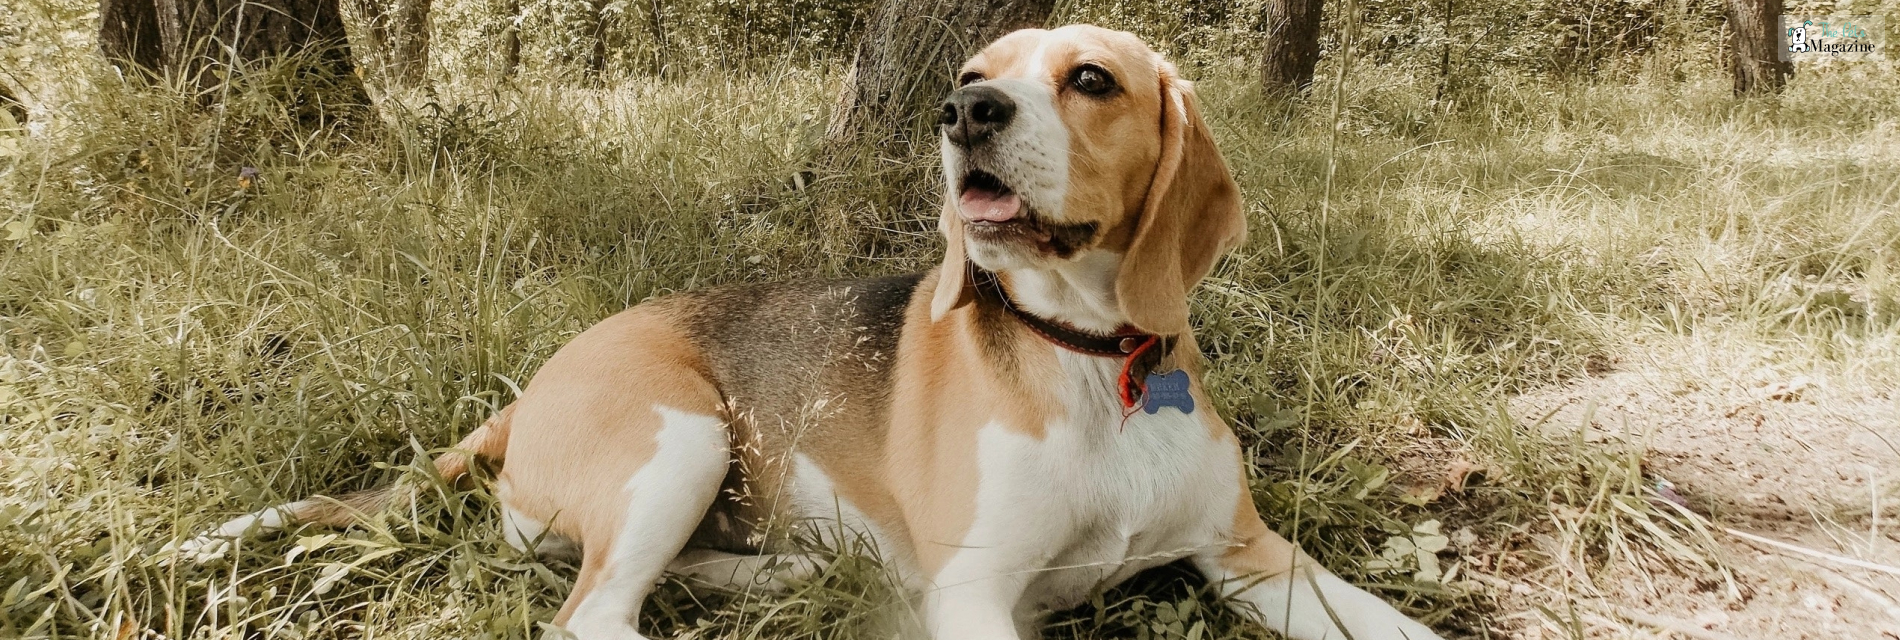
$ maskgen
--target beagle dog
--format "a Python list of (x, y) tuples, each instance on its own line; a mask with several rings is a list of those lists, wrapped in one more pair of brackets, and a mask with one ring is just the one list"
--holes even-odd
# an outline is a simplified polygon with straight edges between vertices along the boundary
[[(1009, 33), (966, 62), (941, 114), (946, 251), (940, 267), (928, 273), (875, 279), (739, 286), (659, 297), (615, 315), (581, 334), (548, 360), (519, 398), (434, 462), (443, 479), (462, 478), (476, 458), (491, 464), (509, 543), (579, 558), (578, 581), (554, 621), (583, 640), (635, 640), (641, 605), (665, 571), (725, 585), (779, 585), (820, 568), (793, 540), (870, 541), (915, 595), (925, 636), (943, 640), (1032, 638), (1044, 614), (1069, 608), (1149, 567), (1188, 557), (1247, 617), (1294, 639), (1428, 640), (1438, 635), (1316, 564), (1261, 520), (1250, 494), (1237, 437), (1208, 403), (1188, 316), (1190, 290), (1246, 234), (1237, 187), (1199, 114), (1191, 83), (1135, 36), (1087, 25)], [(347, 524), (416, 491), (400, 487), (294, 502), (244, 516), (181, 546), (190, 556), (216, 557), (238, 536), (303, 523)]]

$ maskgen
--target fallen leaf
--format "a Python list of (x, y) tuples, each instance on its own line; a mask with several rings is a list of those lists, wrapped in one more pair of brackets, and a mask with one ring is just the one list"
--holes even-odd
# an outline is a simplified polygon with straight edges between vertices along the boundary
[(324, 547), (338, 538), (337, 534), (329, 534), (318, 536), (308, 536), (300, 538), (290, 551), (286, 553), (285, 564), (293, 564), (298, 557), (306, 553), (316, 551)]
[(1435, 501), (1447, 493), (1463, 493), (1472, 475), (1477, 474), (1481, 475), (1487, 470), (1484, 466), (1473, 462), (1464, 456), (1460, 455), (1446, 464), (1444, 472), (1435, 478), (1408, 486), (1400, 498), (1407, 503), (1422, 506)]

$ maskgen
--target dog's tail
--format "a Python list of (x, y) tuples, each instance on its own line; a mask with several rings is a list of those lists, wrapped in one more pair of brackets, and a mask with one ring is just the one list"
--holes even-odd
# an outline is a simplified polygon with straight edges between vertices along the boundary
[[(274, 532), (300, 524), (318, 524), (334, 527), (343, 527), (360, 522), (400, 504), (414, 503), (424, 488), (413, 480), (402, 478), (388, 485), (335, 497), (319, 496), (273, 506), (227, 521), (215, 529), (188, 540), (168, 546), (194, 561), (202, 563), (222, 557), (236, 539)], [(436, 473), (446, 482), (453, 483), (466, 476), (477, 458), (498, 468), (502, 464), (512, 424), (514, 405), (509, 405), (465, 437), (451, 450), (436, 457), (433, 462)]]

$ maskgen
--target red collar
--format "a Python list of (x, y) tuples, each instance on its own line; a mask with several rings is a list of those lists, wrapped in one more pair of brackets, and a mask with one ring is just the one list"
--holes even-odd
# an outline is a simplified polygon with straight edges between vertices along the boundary
[(1134, 406), (1145, 392), (1147, 377), (1173, 349), (1177, 341), (1174, 337), (1147, 333), (1126, 324), (1112, 334), (1106, 335), (1083, 331), (1062, 323), (1031, 314), (1012, 301), (1002, 287), (997, 274), (973, 268), (969, 274), (980, 296), (993, 299), (1034, 333), (1052, 344), (1071, 351), (1092, 356), (1120, 358), (1124, 360), (1118, 383), (1118, 394), (1125, 410)]

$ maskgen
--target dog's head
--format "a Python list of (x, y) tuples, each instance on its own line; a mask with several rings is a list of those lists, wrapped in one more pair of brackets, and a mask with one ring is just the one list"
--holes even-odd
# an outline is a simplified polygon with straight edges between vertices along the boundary
[(931, 312), (938, 318), (967, 298), (966, 260), (990, 271), (1060, 268), (1064, 263), (1107, 253), (1119, 257), (1114, 286), (1117, 303), (1129, 323), (1149, 332), (1170, 335), (1187, 331), (1187, 295), (1223, 252), (1237, 245), (1246, 233), (1237, 189), (1200, 116), (1191, 83), (1179, 78), (1175, 68), (1133, 35), (1083, 24), (1052, 30), (1021, 30), (1003, 37), (966, 62), (958, 74), (958, 86), (941, 108), (942, 152), (947, 194), (940, 225), (949, 242)]

